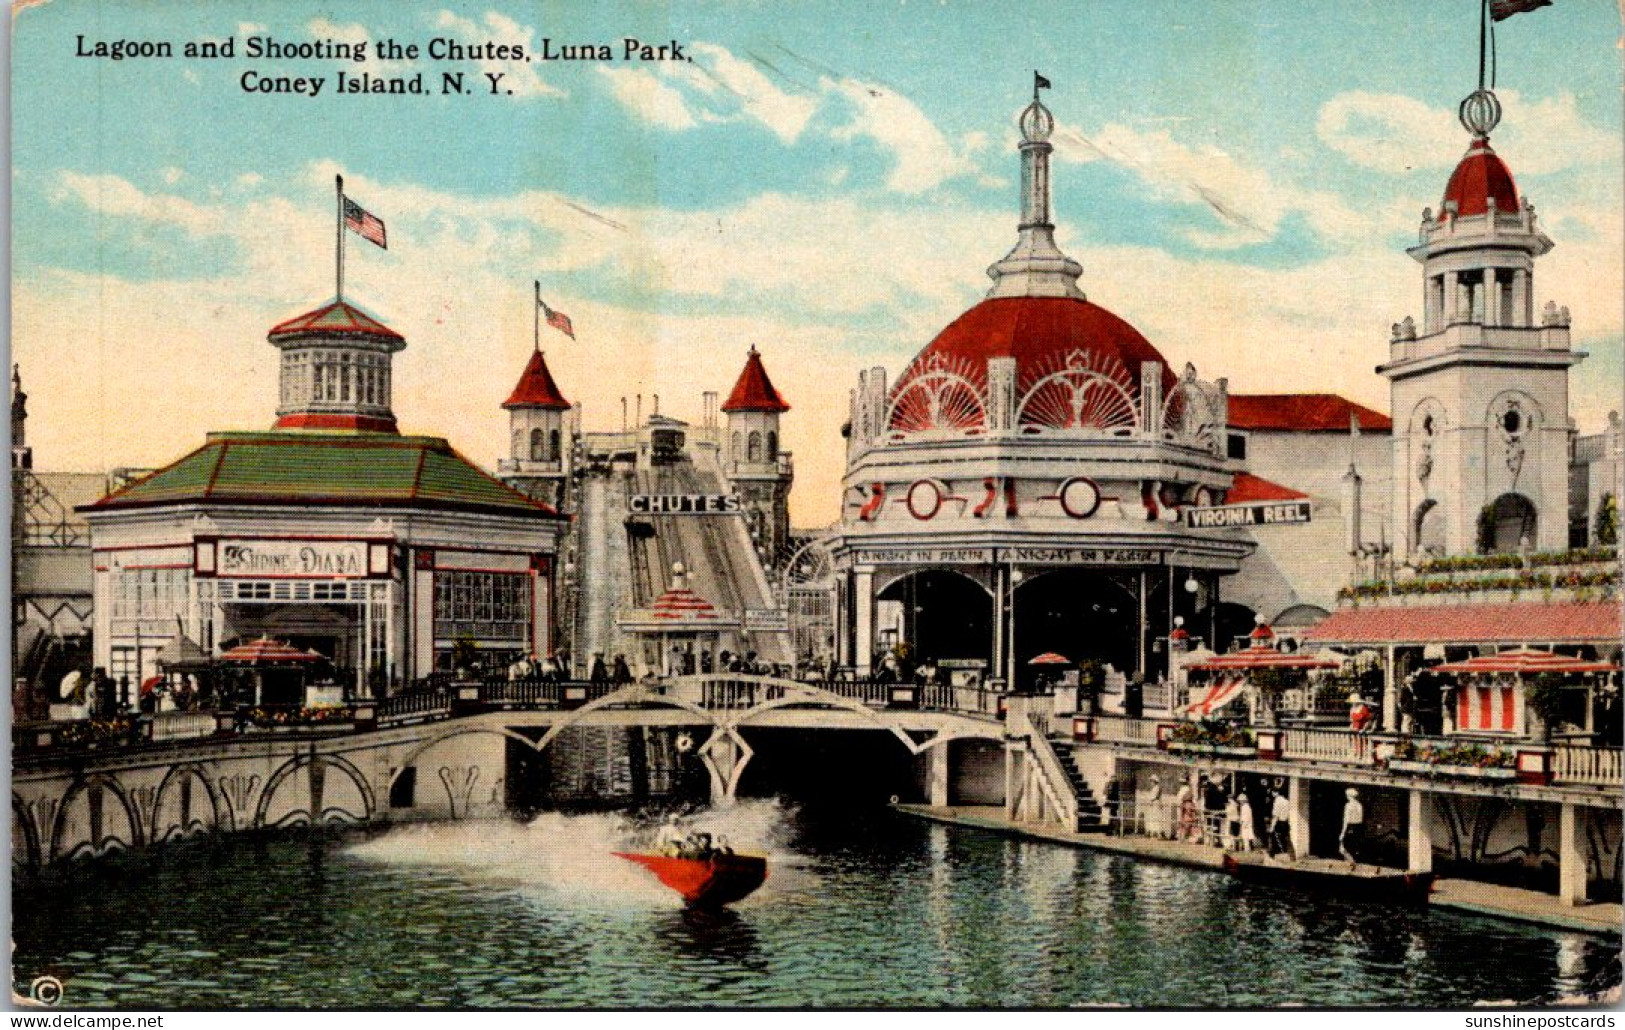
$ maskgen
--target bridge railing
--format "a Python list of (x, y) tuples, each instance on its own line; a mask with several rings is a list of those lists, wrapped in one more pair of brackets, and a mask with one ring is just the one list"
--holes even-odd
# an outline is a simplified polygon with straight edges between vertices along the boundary
[(1619, 748), (1604, 748), (1569, 745), (1558, 745), (1555, 749), (1553, 768), (1555, 782), (1613, 787), (1617, 788), (1622, 780), (1622, 757), (1625, 753)]
[(377, 714), (380, 723), (403, 721), (410, 718), (439, 717), (449, 716), (457, 693), (448, 687), (424, 690), (410, 690), (387, 698), (378, 704)]

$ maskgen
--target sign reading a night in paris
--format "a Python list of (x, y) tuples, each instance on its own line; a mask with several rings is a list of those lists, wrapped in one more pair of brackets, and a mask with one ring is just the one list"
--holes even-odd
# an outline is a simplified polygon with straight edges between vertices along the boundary
[(739, 498), (731, 494), (633, 494), (628, 499), (628, 511), (634, 514), (653, 515), (705, 515), (736, 514), (742, 510)]
[(1295, 501), (1212, 507), (1193, 507), (1185, 509), (1186, 524), (1191, 528), (1224, 528), (1242, 526), (1274, 525), (1307, 523), (1311, 521), (1311, 502)]

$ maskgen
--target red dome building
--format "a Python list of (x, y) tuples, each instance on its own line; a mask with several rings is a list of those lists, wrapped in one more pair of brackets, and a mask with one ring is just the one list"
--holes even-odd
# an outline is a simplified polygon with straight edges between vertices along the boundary
[(1036, 98), (1021, 116), (1022, 209), (1015, 248), (988, 269), (993, 284), (985, 298), (948, 324), (890, 384), (884, 367), (864, 371), (852, 396), (842, 522), (832, 550), (843, 588), (838, 592), (838, 660), (862, 673), (893, 648), (958, 669), (957, 676), (1025, 685), (1032, 657), (1048, 651), (1155, 678), (1153, 651), (1178, 617), (1209, 635), (1221, 576), (1233, 573), (1253, 546), (1231, 530), (1194, 530), (1181, 520), (1183, 508), (1219, 503), (1233, 482), (1223, 445), (1228, 399), (1224, 381), (1203, 382), (1189, 364), (1177, 375), (1157, 348), (1126, 320), (1088, 300), (1078, 283), (1083, 269), (1055, 245), (1049, 182), (1053, 116)]

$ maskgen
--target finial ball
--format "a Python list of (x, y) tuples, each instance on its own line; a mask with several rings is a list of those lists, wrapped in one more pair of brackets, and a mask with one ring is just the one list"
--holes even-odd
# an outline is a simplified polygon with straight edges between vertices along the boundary
[(1035, 100), (1023, 111), (1018, 123), (1025, 142), (1043, 142), (1049, 139), (1054, 129), (1054, 117), (1043, 104)]
[(1486, 138), (1499, 123), (1502, 113), (1501, 104), (1493, 92), (1486, 90), (1477, 90), (1462, 101), (1457, 112), (1462, 125), (1476, 138)]

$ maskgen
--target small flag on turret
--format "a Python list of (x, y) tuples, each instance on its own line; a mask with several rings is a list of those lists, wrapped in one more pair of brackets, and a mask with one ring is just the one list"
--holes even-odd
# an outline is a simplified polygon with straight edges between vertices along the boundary
[(343, 200), (344, 223), (347, 228), (383, 249), (387, 249), (385, 227), (382, 221), (346, 197)]
[(1544, 7), (1551, 6), (1552, 0), (1490, 0), (1490, 13), (1493, 21), (1499, 22), (1511, 17), (1516, 14), (1528, 12)]
[(1034, 89), (1053, 88), (1050, 80), (1035, 71), (1034, 74)]
[(552, 309), (538, 297), (537, 299), (547, 324), (568, 336), (574, 341), (573, 327), (570, 319), (565, 313)]

